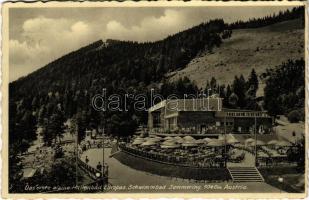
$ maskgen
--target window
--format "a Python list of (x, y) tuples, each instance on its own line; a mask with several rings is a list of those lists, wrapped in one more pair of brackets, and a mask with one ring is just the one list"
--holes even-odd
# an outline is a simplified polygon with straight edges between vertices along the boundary
[(238, 132), (241, 132), (242, 131), (242, 127), (239, 126), (238, 128)]

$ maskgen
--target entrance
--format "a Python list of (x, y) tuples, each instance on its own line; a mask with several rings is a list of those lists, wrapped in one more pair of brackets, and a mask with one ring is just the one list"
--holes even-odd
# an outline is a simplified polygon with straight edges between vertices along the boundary
[(235, 145), (236, 146), (231, 146), (227, 147), (227, 167), (255, 167), (255, 158), (254, 151), (249, 152), (249, 151), (239, 146), (239, 147)]

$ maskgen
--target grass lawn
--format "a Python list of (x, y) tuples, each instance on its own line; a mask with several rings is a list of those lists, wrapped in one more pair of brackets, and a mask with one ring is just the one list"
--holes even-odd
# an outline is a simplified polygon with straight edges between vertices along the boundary
[[(300, 193), (304, 192), (305, 187), (304, 183), (305, 183), (304, 173), (300, 172), (294, 167), (289, 167), (291, 168), (285, 167), (287, 168), (260, 169), (259, 169), (265, 180), (265, 182), (273, 186), (286, 192), (293, 193)], [(283, 178), (283, 182), (281, 184), (278, 180), (279, 177)]]
[[(293, 193), (300, 193), (304, 192), (304, 182), (300, 181), (300, 179), (304, 179), (304, 178), (303, 174), (286, 174), (282, 176), (276, 175), (274, 175), (266, 177), (265, 178), (266, 183), (267, 183), (282, 190), (286, 192)], [(279, 176), (283, 178), (283, 183), (280, 183), (278, 180)]]

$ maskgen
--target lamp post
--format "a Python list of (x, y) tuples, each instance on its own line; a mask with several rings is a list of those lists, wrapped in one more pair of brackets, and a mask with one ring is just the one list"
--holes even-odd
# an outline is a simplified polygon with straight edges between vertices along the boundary
[(78, 156), (79, 152), (78, 145), (78, 123), (77, 125), (77, 129), (76, 129), (77, 131), (75, 132), (76, 136), (75, 138), (76, 142), (76, 147), (75, 152), (76, 150), (75, 154), (76, 152), (75, 157), (75, 164), (76, 172), (75, 177), (76, 187), (78, 184), (78, 178), (77, 174), (78, 168)]
[(104, 137), (105, 133), (105, 127), (103, 127), (102, 139), (102, 143), (103, 157), (102, 166), (103, 164), (102, 171), (102, 178), (101, 176), (102, 180), (102, 189), (104, 193), (104, 179), (105, 173), (104, 175), (105, 169), (105, 157), (104, 159), (105, 151)]
[(209, 95), (210, 97), (209, 91), (212, 89), (210, 88), (207, 90), (208, 94), (208, 98), (207, 96), (208, 99), (207, 103), (208, 101), (208, 112), (210, 110), (209, 107)]
[(255, 122), (254, 129), (255, 143), (255, 165), (257, 168), (257, 132), (256, 134), (257, 130), (256, 132), (257, 127), (256, 129), (257, 124), (256, 113), (255, 115), (255, 119), (254, 117), (255, 121), (254, 124)]
[(224, 128), (225, 142), (225, 168), (227, 165), (227, 148), (226, 144), (227, 146), (226, 133), (226, 115), (225, 113), (224, 122)]

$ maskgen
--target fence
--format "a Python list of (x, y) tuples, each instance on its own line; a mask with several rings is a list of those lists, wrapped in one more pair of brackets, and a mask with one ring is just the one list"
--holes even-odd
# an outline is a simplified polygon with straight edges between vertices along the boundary
[(87, 172), (87, 173), (92, 179), (97, 180), (102, 179), (107, 180), (108, 178), (108, 166), (103, 166), (103, 170), (101, 171), (96, 169), (82, 161), (79, 157), (77, 160), (78, 164), (78, 166), (82, 168), (83, 170)]
[(175, 156), (164, 154), (152, 153), (128, 147), (124, 145), (119, 145), (120, 149), (125, 152), (135, 156), (141, 157), (149, 160), (163, 163), (173, 165), (184, 166), (184, 167), (205, 168), (220, 168), (224, 166), (224, 158), (215, 156), (212, 154), (202, 156), (204, 157), (188, 156)]

